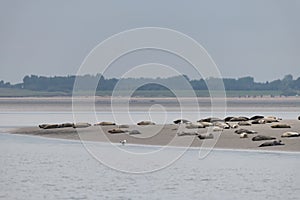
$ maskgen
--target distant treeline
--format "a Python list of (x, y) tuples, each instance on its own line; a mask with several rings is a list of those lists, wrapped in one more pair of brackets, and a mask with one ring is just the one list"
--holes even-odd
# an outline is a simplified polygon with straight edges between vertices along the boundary
[[(96, 86), (96, 91), (113, 91), (117, 84), (118, 89), (123, 90), (129, 89), (138, 86), (137, 90), (166, 90), (170, 86), (180, 90), (186, 89), (186, 83), (190, 83), (190, 86), (195, 90), (208, 90), (207, 83), (212, 86), (220, 81), (220, 79), (213, 78), (196, 80), (190, 80), (186, 75), (166, 78), (158, 78), (154, 79), (148, 78), (128, 78), (119, 80), (115, 78), (106, 78), (100, 74), (95, 75), (71, 76), (59, 76), (49, 77), (33, 75), (25, 76), (22, 83), (12, 85), (8, 82), (0, 81), (0, 88), (15, 88), (35, 91), (56, 92), (72, 93), (75, 81), (76, 80), (80, 83), (79, 90), (87, 90), (91, 89), (91, 86)], [(244, 77), (236, 79), (230, 78), (225, 78), (222, 80), (227, 91), (247, 91), (251, 90), (260, 91), (266, 91), (270, 90), (275, 91), (281, 91), (281, 95), (289, 96), (300, 95), (300, 77), (294, 80), (292, 75), (287, 75), (283, 78), (269, 82), (255, 82), (253, 77)]]

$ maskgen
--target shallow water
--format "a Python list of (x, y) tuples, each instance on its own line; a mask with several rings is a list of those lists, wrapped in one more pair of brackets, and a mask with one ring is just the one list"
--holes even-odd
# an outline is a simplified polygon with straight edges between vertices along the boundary
[[(0, 137), (0, 161), (1, 165), (0, 172), (0, 199), (170, 199), (246, 199), (299, 199), (300, 191), (300, 155), (296, 153), (264, 153), (215, 150), (203, 159), (198, 159), (198, 150), (189, 150), (178, 160), (167, 168), (152, 173), (140, 174), (130, 174), (117, 171), (105, 166), (91, 156), (84, 148), (80, 142), (50, 139), (30, 136), (11, 135), (2, 133)], [(146, 147), (127, 145), (122, 147), (137, 151), (154, 150), (159, 147)], [(111, 148), (102, 143), (99, 148)], [(170, 148), (170, 152), (177, 152), (177, 148)]]
[(54, 123), (72, 121), (81, 121), (93, 123), (100, 121), (114, 121), (120, 124), (134, 124), (142, 120), (151, 120), (159, 124), (170, 123), (175, 119), (184, 118), (195, 121), (201, 118), (212, 116), (223, 118), (226, 116), (251, 116), (255, 115), (276, 116), (286, 119), (296, 119), (300, 114), (300, 98), (256, 99), (228, 99), (226, 108), (219, 105), (215, 106), (212, 112), (210, 99), (205, 98), (198, 101), (199, 110), (195, 108), (195, 104), (190, 100), (183, 100), (181, 107), (176, 100), (163, 99), (147, 100), (136, 100), (128, 105), (121, 100), (117, 103), (112, 105), (110, 101), (106, 99), (96, 101), (95, 110), (92, 110), (94, 103), (83, 98), (78, 106), (72, 109), (72, 99), (41, 99), (37, 98), (29, 99), (16, 98), (14, 99), (0, 99), (0, 127), (34, 126), (41, 123)]

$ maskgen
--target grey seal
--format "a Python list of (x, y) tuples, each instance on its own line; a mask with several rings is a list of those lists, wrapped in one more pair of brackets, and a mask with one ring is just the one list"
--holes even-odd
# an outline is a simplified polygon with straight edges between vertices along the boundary
[(116, 128), (117, 129), (111, 129), (107, 131), (112, 134), (123, 133), (127, 132), (127, 131)]
[(250, 120), (252, 120), (263, 119), (265, 117), (260, 115), (256, 115), (250, 118)]
[(140, 121), (142, 122), (138, 122), (137, 125), (155, 125), (155, 123), (150, 121)]
[(248, 121), (249, 119), (249, 118), (241, 116), (239, 117), (234, 117), (229, 120), (229, 121), (234, 122), (244, 121)]
[(273, 140), (277, 138), (270, 136), (258, 135), (254, 137), (253, 136), (252, 141), (256, 141), (269, 140)]
[(178, 119), (173, 121), (175, 125), (176, 124), (183, 124), (192, 123), (188, 120), (184, 119)]
[(267, 142), (263, 143), (260, 145), (258, 146), (261, 147), (274, 146), (281, 145), (285, 145), (280, 141), (282, 140), (278, 140), (278, 141)]
[(198, 135), (198, 137), (200, 140), (209, 139), (213, 139), (214, 137), (212, 133), (208, 134), (202, 134)]
[(291, 128), (291, 126), (287, 124), (275, 124), (270, 127), (272, 128)]
[(73, 124), (73, 128), (86, 128), (91, 126), (91, 124), (83, 122), (78, 122), (80, 123), (75, 123)]
[(252, 130), (244, 129), (239, 129), (234, 132), (238, 134), (244, 133), (251, 134), (256, 134), (257, 132)]
[(282, 134), (281, 137), (300, 137), (300, 134), (296, 132), (286, 132)]

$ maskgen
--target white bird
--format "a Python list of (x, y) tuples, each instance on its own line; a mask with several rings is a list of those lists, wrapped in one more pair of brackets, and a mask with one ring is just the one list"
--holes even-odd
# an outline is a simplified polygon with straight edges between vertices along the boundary
[(125, 145), (127, 141), (126, 140), (122, 140), (119, 142), (123, 145)]

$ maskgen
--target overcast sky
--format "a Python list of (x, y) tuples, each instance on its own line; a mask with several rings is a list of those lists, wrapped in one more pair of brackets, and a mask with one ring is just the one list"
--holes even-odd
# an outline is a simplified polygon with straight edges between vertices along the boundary
[[(147, 1), (84, 1), (70, 0), (28, 1), (0, 0), (0, 80), (9, 81), (13, 83), (20, 82), (25, 75), (35, 74), (40, 75), (64, 75), (75, 74), (86, 56), (96, 45), (110, 36), (119, 32), (134, 28), (151, 26), (168, 28), (176, 30), (186, 34), (193, 38), (205, 48), (216, 63), (223, 77), (231, 77), (254, 76), (256, 81), (274, 80), (290, 73), (295, 77), (300, 77), (300, 0), (253, 0), (243, 1), (239, 0), (201, 1), (197, 0), (193, 1), (155, 0)], [(182, 72), (193, 78), (193, 71), (182, 63)], [(119, 62), (119, 67), (130, 64), (125, 58), (123, 62)], [(164, 76), (168, 74), (155, 72), (157, 76)], [(151, 61), (158, 55), (153, 54)], [(138, 55), (133, 59), (139, 59)]]

